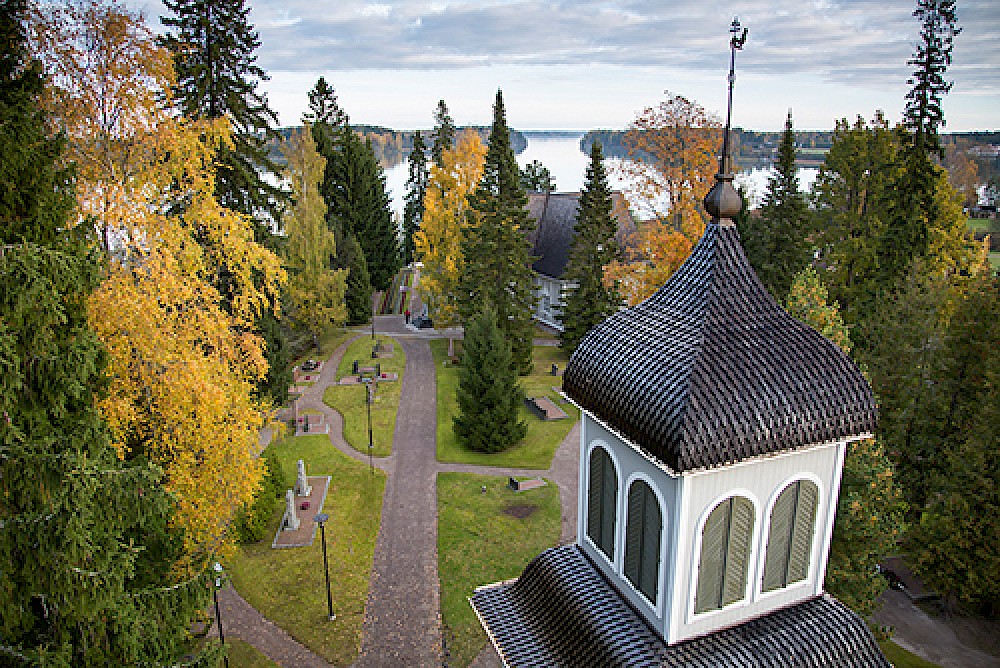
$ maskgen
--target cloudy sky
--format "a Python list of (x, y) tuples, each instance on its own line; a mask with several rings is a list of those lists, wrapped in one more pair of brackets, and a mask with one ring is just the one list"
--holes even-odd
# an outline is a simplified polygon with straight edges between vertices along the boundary
[[(738, 56), (733, 124), (753, 129), (779, 129), (791, 107), (797, 129), (831, 129), (836, 118), (866, 116), (881, 108), (892, 121), (899, 118), (919, 25), (912, 15), (914, 0), (750, 0), (725, 3), (714, 0), (650, 0), (541, 2), (530, 0), (408, 0), (403, 2), (339, 0), (246, 0), (262, 43), (258, 61), (272, 77), (264, 86), (282, 124), (297, 124), (307, 104), (306, 94), (321, 74), (333, 85), (352, 121), (406, 129), (430, 127), (437, 99), (445, 99), (459, 125), (489, 123), (496, 88), (502, 88), (511, 126), (521, 129), (622, 128), (644, 108), (660, 101), (667, 90), (695, 99), (711, 110), (724, 113), (730, 20), (737, 15), (750, 34), (745, 48)], [(1000, 0), (958, 0), (958, 17), (963, 30), (957, 39), (949, 75), (955, 83), (945, 102), (946, 130), (1000, 129)], [(163, 10), (156, 0), (126, 1), (143, 9), (152, 24)]]

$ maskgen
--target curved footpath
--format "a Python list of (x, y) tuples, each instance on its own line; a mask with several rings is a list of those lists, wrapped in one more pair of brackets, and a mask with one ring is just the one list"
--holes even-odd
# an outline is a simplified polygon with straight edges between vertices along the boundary
[[(504, 477), (542, 475), (558, 485), (562, 510), (561, 542), (568, 542), (575, 537), (579, 422), (559, 446), (548, 471), (445, 463), (436, 461), (436, 392), (434, 363), (427, 340), (439, 336), (429, 332), (414, 332), (404, 327), (402, 316), (380, 316), (376, 322), (377, 332), (396, 338), (407, 355), (391, 457), (375, 458), (375, 465), (388, 474), (364, 620), (360, 655), (356, 667), (441, 666), (443, 657), (437, 564), (437, 513), (436, 480), (438, 472), (465, 472)], [(219, 594), (223, 633), (249, 643), (277, 664), (290, 668), (318, 668), (330, 665), (253, 608), (230, 586)], [(326, 387), (336, 383), (336, 369), (346, 348), (357, 336), (339, 346), (330, 356), (317, 382), (300, 397), (300, 408), (321, 411), (330, 427), (329, 440), (338, 450), (365, 464), (368, 457), (351, 447), (343, 437), (343, 417), (321, 401)], [(476, 659), (476, 666), (500, 665), (490, 646)]]

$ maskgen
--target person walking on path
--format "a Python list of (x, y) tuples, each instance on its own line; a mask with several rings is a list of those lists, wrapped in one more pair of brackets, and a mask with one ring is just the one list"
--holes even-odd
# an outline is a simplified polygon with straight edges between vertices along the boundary
[(404, 313), (405, 319), (405, 324), (409, 324), (410, 323), (411, 311), (407, 308)]

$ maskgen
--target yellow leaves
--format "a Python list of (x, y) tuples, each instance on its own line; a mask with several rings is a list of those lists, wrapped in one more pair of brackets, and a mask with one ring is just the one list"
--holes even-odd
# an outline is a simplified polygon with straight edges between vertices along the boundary
[(467, 197), (474, 192), (482, 176), (486, 149), (477, 133), (467, 130), (460, 134), (454, 148), (443, 152), (442, 167), (432, 165), (425, 201), (425, 211), (421, 227), (414, 236), (416, 253), (423, 265), (419, 287), (422, 299), (428, 304), (431, 314), (439, 327), (458, 322), (457, 304), (455, 298), (459, 283), (462, 258), (461, 245), (462, 231), (468, 224), (467, 216), (472, 213)]
[[(224, 546), (224, 531), (235, 510), (251, 498), (262, 476), (257, 456), (257, 436), (269, 407), (254, 397), (253, 383), (267, 371), (262, 340), (251, 332), (255, 319), (277, 296), (285, 276), (277, 256), (255, 242), (251, 218), (220, 206), (215, 198), (215, 154), (232, 140), (227, 120), (188, 123), (168, 110), (173, 61), (138, 15), (114, 5), (86, 2), (36, 15), (36, 47), (55, 83), (49, 103), (69, 140), (69, 158), (78, 164), (78, 193), (82, 214), (97, 226), (109, 263), (105, 280), (88, 304), (91, 326), (109, 350), (109, 390), (99, 405), (109, 425), (120, 457), (143, 456), (165, 469), (166, 485), (179, 503), (174, 522), (184, 530), (186, 563), (196, 563)], [(226, 309), (216, 285), (226, 285)]]
[(701, 203), (711, 186), (718, 167), (717, 158), (721, 143), (721, 122), (696, 102), (677, 95), (669, 95), (659, 106), (646, 108), (629, 127), (624, 138), (631, 160), (622, 163), (621, 169), (632, 184), (633, 195), (648, 202), (648, 208), (655, 209), (659, 203), (665, 202), (669, 210), (664, 218), (645, 223), (631, 244), (626, 244), (627, 260), (606, 267), (606, 280), (620, 282), (622, 293), (631, 306), (654, 293), (686, 259), (703, 233), (707, 218)]

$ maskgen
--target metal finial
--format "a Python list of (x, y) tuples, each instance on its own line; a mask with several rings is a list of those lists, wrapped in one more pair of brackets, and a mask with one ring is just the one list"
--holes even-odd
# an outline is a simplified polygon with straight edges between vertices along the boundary
[(727, 114), (722, 155), (721, 154), (719, 173), (728, 173), (727, 166), (729, 151), (729, 143), (731, 126), (732, 104), (733, 91), (735, 80), (735, 52), (742, 49), (747, 39), (748, 29), (741, 26), (738, 17), (734, 17), (729, 31), (732, 36), (730, 41), (731, 51), (731, 58), (728, 79), (728, 91)]
[(727, 113), (723, 145), (720, 160), (719, 172), (716, 177), (716, 183), (706, 196), (704, 202), (706, 209), (711, 216), (725, 226), (733, 224), (732, 219), (739, 214), (742, 207), (742, 199), (732, 186), (733, 176), (728, 171), (733, 89), (735, 81), (735, 52), (741, 50), (746, 42), (748, 30), (740, 25), (738, 18), (734, 18), (729, 31), (732, 36), (730, 41), (731, 51), (730, 67), (728, 77), (728, 94)]

